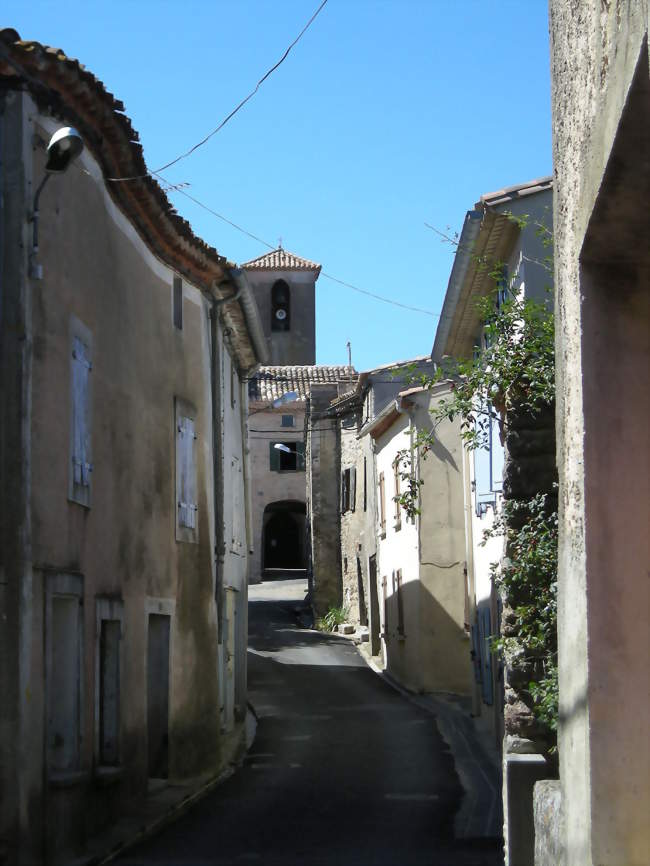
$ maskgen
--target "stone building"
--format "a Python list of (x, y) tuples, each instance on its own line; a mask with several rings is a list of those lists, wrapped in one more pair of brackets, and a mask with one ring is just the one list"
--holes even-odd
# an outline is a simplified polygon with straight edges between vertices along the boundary
[[(502, 662), (492, 652), (491, 641), (501, 633), (503, 600), (493, 584), (491, 565), (504, 556), (504, 536), (493, 536), (484, 544), (484, 532), (491, 529), (505, 499), (526, 500), (540, 492), (555, 497), (555, 443), (552, 406), (549, 411), (517, 418), (508, 410), (506, 429), (512, 428), (503, 442), (498, 419), (490, 421), (485, 447), (464, 454), (468, 625), (471, 630), (474, 667), (473, 714), (500, 747), (503, 740), (503, 784), (506, 862), (512, 865), (532, 862), (534, 843), (533, 810), (533, 786), (537, 780), (555, 774), (542, 753), (546, 751), (545, 735), (533, 716), (529, 696), (521, 696), (533, 674)], [(476, 301), (494, 294), (496, 310), (507, 297), (519, 297), (545, 304), (552, 303), (552, 266), (544, 239), (550, 236), (552, 221), (552, 178), (547, 177), (483, 195), (467, 214), (459, 240), (432, 352), (433, 362), (444, 367), (447, 359), (467, 359), (484, 348), (487, 339)], [(495, 284), (494, 268), (499, 264), (500, 278)]]
[[(144, 798), (151, 787), (219, 774), (241, 736), (246, 702), (246, 578), (250, 510), (246, 508), (246, 373), (265, 359), (266, 346), (253, 295), (227, 260), (193, 234), (146, 169), (138, 139), (120, 101), (74, 59), (3, 29), (0, 33), (0, 283), (2, 287), (0, 409), (0, 861), (13, 865), (51, 863), (83, 855), (88, 840)], [(119, 184), (110, 178), (138, 178)]]
[(350, 382), (356, 374), (353, 368), (345, 366), (306, 365), (302, 366), (262, 366), (249, 379), (248, 443), (251, 469), (252, 521), (255, 531), (251, 552), (250, 583), (256, 583), (265, 578), (285, 576), (306, 576), (310, 555), (306, 529), (305, 412), (311, 388), (336, 386), (337, 381)]
[(410, 360), (394, 362), (357, 375), (356, 380), (342, 380), (335, 386), (312, 386), (307, 423), (308, 519), (314, 574), (313, 603), (319, 616), (333, 606), (345, 605), (350, 622), (362, 633), (369, 631), (371, 654), (381, 656), (379, 590), (377, 579), (377, 513), (375, 461), (372, 440), (362, 435), (363, 429), (414, 379), (422, 375), (431, 375), (433, 366), (429, 355)]
[(555, 180), (554, 233), (555, 251), (558, 467), (560, 484), (559, 511), (558, 629), (560, 710), (558, 735), (560, 782), (554, 788), (538, 786), (538, 862), (574, 866), (639, 866), (650, 862), (649, 718), (650, 602), (647, 572), (649, 555), (650, 281), (650, 85), (648, 55), (648, 5), (646, 0), (617, 0), (613, 2), (550, 0), (553, 148)]
[(252, 559), (249, 579), (252, 583), (287, 573), (306, 576), (311, 555), (306, 531), (305, 410), (311, 387), (349, 381), (357, 375), (351, 367), (316, 365), (315, 290), (321, 266), (280, 247), (241, 265), (258, 304), (268, 345), (271, 365), (260, 368), (249, 381), (249, 428), (253, 522), (257, 532), (251, 551)]

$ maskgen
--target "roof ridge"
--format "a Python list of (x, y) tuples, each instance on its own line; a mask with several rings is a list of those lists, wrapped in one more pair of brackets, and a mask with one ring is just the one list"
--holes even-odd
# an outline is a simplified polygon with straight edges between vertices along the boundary
[(250, 269), (279, 270), (315, 270), (320, 274), (321, 265), (282, 248), (282, 245), (255, 258), (241, 264), (240, 267)]

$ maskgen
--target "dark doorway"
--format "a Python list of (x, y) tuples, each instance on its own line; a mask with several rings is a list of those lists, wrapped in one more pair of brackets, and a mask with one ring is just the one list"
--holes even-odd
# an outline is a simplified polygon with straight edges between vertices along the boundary
[(148, 762), (148, 772), (150, 778), (168, 778), (168, 726), (169, 704), (169, 657), (170, 619), (169, 615), (150, 614), (148, 624), (147, 677)]
[(371, 655), (378, 655), (380, 651), (380, 613), (378, 595), (377, 577), (376, 556), (374, 555), (369, 558), (369, 581), (370, 603), (370, 633)]
[(278, 569), (283, 570), (304, 570), (306, 566), (305, 522), (306, 508), (304, 502), (290, 501), (272, 503), (266, 507), (264, 514), (263, 531), (264, 570)]

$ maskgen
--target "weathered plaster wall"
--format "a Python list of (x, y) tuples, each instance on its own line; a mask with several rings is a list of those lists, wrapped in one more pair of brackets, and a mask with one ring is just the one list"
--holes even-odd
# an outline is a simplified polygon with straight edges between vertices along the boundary
[(559, 746), (567, 862), (574, 866), (635, 866), (648, 861), (650, 842), (647, 815), (650, 808), (647, 726), (649, 693), (639, 685), (647, 680), (648, 650), (647, 526), (650, 521), (648, 510), (648, 221), (648, 7), (645, 0), (580, 3), (550, 0), (553, 143), (556, 184), (554, 210), (556, 307), (558, 468), (560, 480), (559, 618), (560, 713)]
[[(420, 489), (419, 544), (421, 597), (419, 605), (420, 615), (420, 657), (422, 685), (427, 691), (446, 691), (468, 696), (472, 691), (473, 675), (471, 664), (469, 635), (465, 629), (466, 607), (466, 577), (463, 448), (460, 436), (460, 420), (452, 422), (446, 420), (436, 426), (434, 439), (426, 459), (419, 459), (419, 477), (424, 482)], [(418, 431), (431, 429), (431, 410), (449, 394), (446, 386), (438, 386), (431, 392), (414, 397), (413, 422)]]
[[(147, 785), (147, 614), (165, 612), (171, 616), (169, 713), (169, 776), (176, 779), (220, 768), (219, 630), (215, 597), (213, 461), (209, 305), (201, 292), (183, 282), (183, 330), (175, 329), (172, 316), (172, 270), (156, 259), (111, 200), (96, 163), (88, 150), (65, 176), (52, 178), (42, 195), (39, 261), (43, 266), (43, 280), (27, 280), (24, 267), (31, 242), (24, 217), (33, 193), (29, 186), (32, 154), (35, 178), (43, 176), (44, 154), (31, 146), (35, 131), (46, 140), (57, 125), (37, 113), (28, 96), (15, 94), (11, 116), (3, 118), (2, 139), (11, 149), (10, 174), (3, 176), (3, 242), (16, 249), (16, 226), (24, 234), (21, 263), (3, 255), (2, 283), (11, 277), (13, 315), (22, 317), (23, 348), (13, 345), (11, 362), (22, 370), (21, 395), (3, 390), (3, 410), (18, 411), (21, 443), (16, 452), (3, 432), (3, 473), (11, 446), (13, 460), (22, 454), (20, 473), (11, 475), (22, 503), (31, 495), (31, 526), (2, 525), (22, 546), (9, 562), (3, 545), (3, 569), (10, 565), (8, 610), (19, 626), (18, 641), (12, 637), (11, 665), (2, 667), (10, 699), (19, 685), (25, 701), (4, 718), (13, 726), (9, 737), (21, 766), (2, 770), (2, 783), (11, 785), (14, 806), (2, 811), (2, 833), (20, 823), (24, 836), (19, 845), (23, 862), (39, 861), (44, 836), (49, 846), (79, 851), (85, 838), (133, 798), (144, 795)], [(48, 773), (44, 765), (44, 683), (47, 657), (44, 601), (48, 586), (56, 574), (77, 575), (82, 582), (81, 748), (78, 775), (63, 787), (42, 784)], [(107, 788), (93, 783), (95, 729), (96, 601), (98, 595), (123, 599), (120, 755), (122, 771)], [(92, 338), (90, 419), (92, 452), (90, 508), (68, 500), (71, 408), (71, 321), (81, 321)], [(176, 397), (196, 409), (197, 542), (176, 542)], [(231, 455), (243, 457), (238, 405), (224, 438)], [(226, 579), (241, 585), (244, 570), (226, 562)], [(243, 504), (242, 485), (231, 475), (227, 482)], [(6, 491), (3, 483), (3, 513), (7, 513)], [(29, 175), (21, 177), (21, 160)], [(28, 187), (22, 201), (20, 184)]]

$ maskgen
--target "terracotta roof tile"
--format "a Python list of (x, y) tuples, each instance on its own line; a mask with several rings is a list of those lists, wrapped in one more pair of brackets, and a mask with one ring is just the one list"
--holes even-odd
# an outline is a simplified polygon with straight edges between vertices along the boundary
[(256, 270), (313, 270), (320, 273), (321, 265), (298, 256), (280, 247), (242, 264), (241, 267), (245, 269)]
[(293, 391), (297, 392), (300, 400), (305, 400), (309, 395), (311, 384), (335, 384), (341, 382), (354, 384), (358, 375), (354, 367), (346, 366), (312, 365), (302, 366), (270, 366), (260, 367), (249, 381), (249, 398), (255, 401), (272, 402), (288, 392)]
[[(100, 165), (105, 178), (137, 178), (129, 181), (117, 183), (106, 182), (106, 187), (113, 199), (126, 215), (155, 255), (195, 285), (210, 293), (215, 284), (235, 294), (228, 271), (234, 266), (213, 247), (194, 234), (189, 223), (179, 215), (156, 179), (148, 173), (138, 135), (125, 111), (124, 103), (115, 97), (102, 83), (77, 60), (69, 57), (61, 49), (22, 39), (13, 28), (0, 28), (0, 78), (11, 86), (28, 88), (40, 110), (77, 128), (86, 146)], [(241, 306), (232, 306), (229, 315), (235, 327), (242, 366), (247, 369), (255, 364), (257, 359), (247, 336), (247, 327)]]

